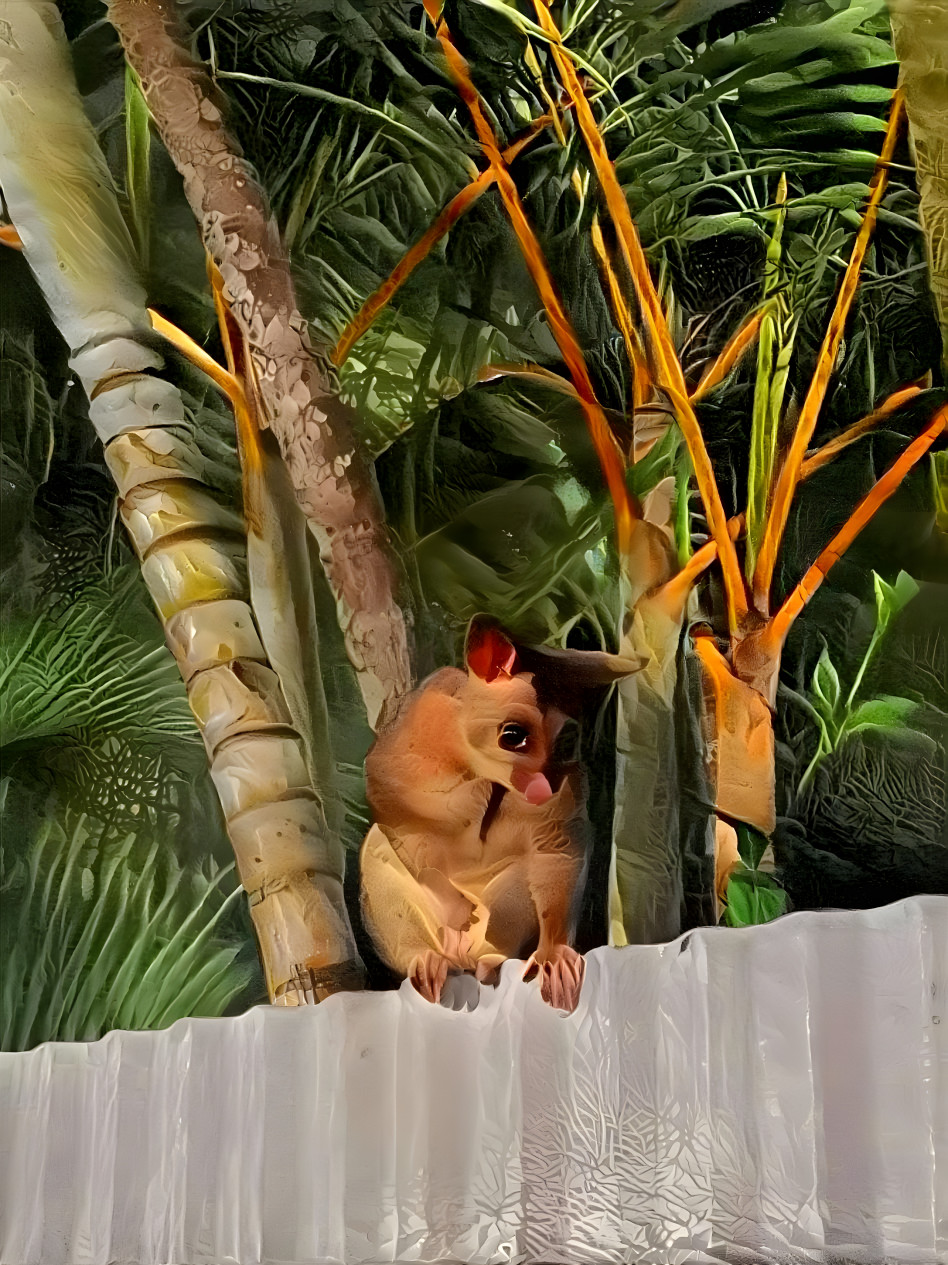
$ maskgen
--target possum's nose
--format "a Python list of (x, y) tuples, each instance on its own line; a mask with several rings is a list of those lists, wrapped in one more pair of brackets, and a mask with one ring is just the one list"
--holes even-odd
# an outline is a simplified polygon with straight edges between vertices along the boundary
[(538, 805), (545, 803), (553, 796), (553, 790), (547, 778), (541, 773), (529, 774), (516, 772), (512, 775), (511, 782), (514, 788), (523, 794), (528, 803)]

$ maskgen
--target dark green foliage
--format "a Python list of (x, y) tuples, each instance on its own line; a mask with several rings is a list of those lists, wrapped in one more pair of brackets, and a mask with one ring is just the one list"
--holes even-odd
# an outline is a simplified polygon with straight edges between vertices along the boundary
[(179, 677), (116, 517), (114, 492), (75, 390), (66, 386), (61, 346), (45, 326), (35, 288), (36, 334), (24, 336), (17, 311), (5, 306), (0, 345), (2, 408), (3, 513), (9, 524), (0, 582), (3, 599), (0, 688), (0, 1049), (24, 1049), (46, 1040), (91, 1040), (116, 1027), (157, 1027), (189, 1014), (219, 1015), (232, 1005), (259, 999), (264, 991), (203, 750)]
[(54, 816), (4, 811), (0, 882), (5, 914), (0, 922), (0, 1050), (28, 1049), (46, 1040), (94, 1040), (113, 1028), (158, 1028), (190, 1015), (219, 1015), (244, 994), (257, 973), (250, 946), (234, 937), (236, 889), (230, 867), (221, 870), (212, 862), (185, 867), (176, 858), (176, 816), (165, 809), (158, 824), (145, 815), (125, 832), (114, 820), (101, 821), (63, 809), (61, 804)]

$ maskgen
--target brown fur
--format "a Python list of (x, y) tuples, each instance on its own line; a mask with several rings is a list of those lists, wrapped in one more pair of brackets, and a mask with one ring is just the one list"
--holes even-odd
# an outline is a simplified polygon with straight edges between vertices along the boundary
[[(549, 696), (559, 692), (573, 715), (584, 689), (635, 670), (638, 664), (614, 656), (517, 647), (492, 626), (476, 620), (467, 639), (468, 672), (447, 667), (431, 677), (405, 701), (397, 719), (379, 735), (366, 761), (367, 794), (375, 821), (360, 854), (364, 920), (383, 958), (432, 1001), (437, 1001), (449, 972), (472, 971), (483, 981), (492, 981), (505, 957), (528, 957), (541, 974), (541, 992), (550, 1003), (571, 1011), (577, 1003), (584, 964), (571, 945), (587, 859), (584, 777), (577, 764), (556, 762), (553, 747), (569, 716)], [(528, 732), (523, 750), (504, 750), (499, 737), (510, 724)]]

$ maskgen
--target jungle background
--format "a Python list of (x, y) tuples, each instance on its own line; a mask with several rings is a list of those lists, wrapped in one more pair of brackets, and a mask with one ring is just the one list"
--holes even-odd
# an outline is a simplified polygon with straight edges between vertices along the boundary
[[(267, 996), (203, 744), (118, 515), (116, 494), (61, 340), (23, 256), (0, 248), (2, 535), (0, 1049), (27, 1049), (44, 1040), (90, 1040), (115, 1027), (162, 1027), (180, 1016), (235, 1013)], [(886, 7), (871, 0), (678, 0), (583, 0), (554, 10), (587, 84), (600, 89), (599, 122), (653, 272), (688, 378), (695, 380), (760, 301), (766, 278), (780, 305), (781, 398), (792, 406), (805, 394), (880, 149), (897, 70)], [(620, 618), (611, 504), (602, 472), (508, 217), (494, 188), (466, 210), (354, 346), (338, 377), (374, 463), (394, 547), (408, 577), (418, 678), (456, 658), (469, 617), (486, 610), (527, 641), (616, 649)], [(771, 911), (880, 905), (917, 892), (948, 892), (944, 749), (948, 703), (948, 511), (944, 443), (920, 461), (836, 565), (791, 630), (783, 656), (776, 712), (777, 816), (767, 888), (781, 894)], [(229, 0), (179, 5), (195, 49), (228, 102), (228, 123), (269, 194), (316, 346), (331, 349), (361, 305), (478, 169), (479, 147), (421, 6), (404, 0)], [(945, 400), (941, 335), (932, 300), (911, 155), (902, 132), (816, 438), (834, 435), (906, 383), (923, 388), (804, 484), (793, 506), (775, 583), (789, 591), (866, 491)], [(444, 16), (507, 143), (553, 105), (560, 116), (510, 167), (574, 327), (599, 399), (620, 432), (630, 417), (631, 372), (590, 231), (599, 211), (577, 133), (542, 69), (543, 45), (527, 6), (452, 0)], [(82, 99), (105, 154), (137, 249), (150, 304), (223, 361), (203, 248), (177, 172), (149, 123), (114, 30), (97, 0), (67, 0), (61, 6)], [(368, 825), (361, 764), (372, 737), (327, 589), (314, 566), (322, 680), (328, 707), (336, 820), (346, 846), (348, 908), (357, 921), (355, 853)], [(697, 410), (728, 516), (745, 508), (759, 363), (754, 349)], [(596, 841), (580, 932), (581, 949), (604, 943), (616, 743), (614, 703), (583, 736)], [(698, 755), (681, 739), (669, 789), (682, 803), (683, 930), (715, 920), (713, 859), (694, 842), (709, 811)], [(627, 476), (640, 499), (664, 481), (674, 489), (674, 543), (683, 557), (708, 537), (677, 429), (652, 411), (658, 439)], [(241, 493), (232, 415), (204, 376), (168, 349), (169, 371), (193, 404), (210, 483), (236, 505)], [(375, 987), (393, 983), (357, 924), (356, 941)], [(700, 589), (709, 620), (724, 600), (712, 572)], [(688, 716), (695, 699), (682, 685), (675, 706)]]

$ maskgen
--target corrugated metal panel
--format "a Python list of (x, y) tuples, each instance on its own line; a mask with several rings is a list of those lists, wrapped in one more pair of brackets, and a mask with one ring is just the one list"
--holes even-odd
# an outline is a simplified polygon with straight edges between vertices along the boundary
[(948, 1250), (948, 898), (921, 896), (878, 911), (793, 915), (765, 929), (699, 931), (669, 945), (592, 952), (580, 1009), (570, 1018), (551, 1012), (511, 963), (498, 990), (481, 990), (477, 1009), (460, 1013), (429, 1005), (411, 992), (336, 996), (316, 1009), (293, 1012), (262, 1008), (236, 1019), (183, 1021), (162, 1033), (114, 1033), (94, 1044), (60, 1044), (0, 1057), (0, 1259), (4, 1265), (199, 1265), (338, 1262), (592, 1263), (779, 1262), (945, 1262)]

